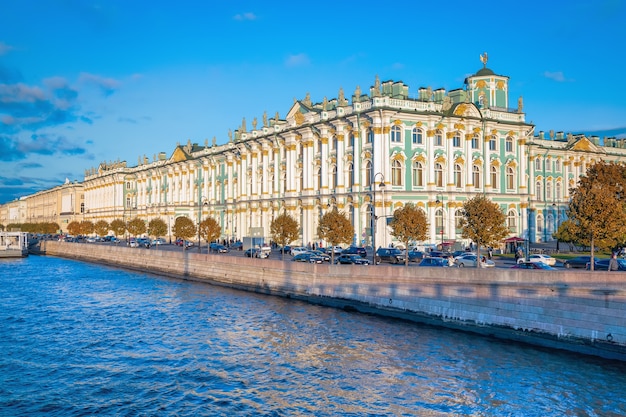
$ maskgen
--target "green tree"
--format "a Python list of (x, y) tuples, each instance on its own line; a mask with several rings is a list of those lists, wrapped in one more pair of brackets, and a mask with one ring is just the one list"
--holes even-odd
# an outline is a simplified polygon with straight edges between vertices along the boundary
[(299, 238), (300, 234), (298, 223), (294, 218), (285, 212), (284, 212), (273, 220), (270, 226), (270, 233), (274, 242), (281, 246), (282, 257), (284, 260), (284, 247)]
[(133, 236), (137, 237), (145, 233), (146, 231), (146, 226), (145, 221), (137, 217), (135, 217), (128, 222), (127, 227), (128, 232)]
[[(318, 228), (318, 236), (332, 245), (333, 247), (342, 243), (349, 244), (352, 242), (354, 235), (354, 228), (349, 219), (343, 212), (339, 212), (335, 206), (334, 208), (322, 216)], [(331, 263), (334, 263), (334, 251), (331, 251)]]
[(202, 238), (204, 238), (207, 243), (212, 242), (220, 238), (221, 232), (221, 227), (216, 220), (211, 217), (208, 217), (201, 221), (200, 226), (200, 234)]
[(148, 235), (158, 238), (166, 235), (167, 233), (167, 224), (160, 218), (155, 218), (150, 220), (148, 224), (148, 229), (147, 231)]
[(95, 233), (99, 236), (105, 236), (108, 234), (110, 226), (108, 222), (104, 220), (100, 220), (95, 223), (94, 228)]
[(81, 230), (80, 223), (76, 221), (72, 221), (67, 225), (67, 229), (69, 234), (75, 236), (79, 235), (81, 232)]
[(114, 219), (110, 224), (110, 227), (113, 232), (117, 238), (121, 237), (125, 234), (126, 230), (126, 223), (122, 220), (118, 219)]
[(567, 243), (570, 251), (574, 251), (574, 245), (581, 244), (578, 239), (575, 233), (574, 224), (571, 219), (567, 219), (560, 224), (559, 227), (555, 233), (553, 233), (553, 238), (557, 239), (561, 242)]
[[(492, 202), (486, 197), (481, 194), (463, 203), (464, 216), (461, 218), (462, 238), (470, 239), (477, 244), (477, 258), (480, 259), (480, 249), (481, 245), (492, 246), (498, 245), (510, 232), (505, 223), (506, 217), (504, 213), (497, 204)], [(475, 264), (479, 267), (480, 261)]]
[[(194, 237), (196, 233), (196, 226), (192, 220), (185, 216), (180, 217), (176, 218), (173, 228), (173, 232), (176, 237), (184, 240), (188, 240)], [(183, 245), (183, 249), (186, 249), (185, 245)]]
[(94, 229), (94, 223), (88, 220), (84, 220), (80, 222), (80, 234), (84, 235), (88, 235), (93, 233)]
[[(592, 257), (594, 257), (596, 248), (608, 250), (617, 248), (626, 244), (626, 212), (624, 203), (626, 196), (623, 195), (626, 190), (626, 167), (613, 163), (600, 162), (589, 167), (586, 176), (580, 178), (577, 187), (570, 191), (571, 197), (568, 210), (568, 217), (571, 222), (570, 231), (577, 242), (590, 247)], [(594, 266), (592, 261), (591, 266), (592, 271)]]
[(404, 243), (407, 253), (405, 257), (405, 266), (408, 266), (409, 256), (408, 258), (409, 242), (414, 241), (422, 241), (427, 239), (428, 223), (426, 215), (423, 210), (419, 209), (412, 203), (408, 203), (401, 208), (395, 210), (390, 225), (392, 229), (391, 235), (395, 237), (399, 240)]

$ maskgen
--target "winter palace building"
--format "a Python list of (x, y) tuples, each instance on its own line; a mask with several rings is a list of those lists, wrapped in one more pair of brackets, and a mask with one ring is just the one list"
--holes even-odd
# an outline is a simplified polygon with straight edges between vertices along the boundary
[(284, 119), (264, 115), (260, 124), (255, 117), (249, 130), (245, 121), (220, 145), (213, 143), (177, 145), (171, 154), (160, 153), (151, 160), (144, 156), (132, 167), (125, 162), (108, 162), (86, 171), (83, 186), (84, 198), (80, 211), (84, 219), (103, 220), (161, 217), (171, 228), (177, 216), (189, 216), (193, 221), (211, 216), (221, 224), (224, 239), (263, 236), (269, 240), (269, 227), (273, 218), (284, 210), (298, 220), (301, 226), (301, 243), (318, 242), (317, 227), (319, 219), (327, 210), (337, 207), (351, 219), (355, 229), (354, 244), (386, 246), (394, 242), (386, 221), (399, 206), (412, 202), (425, 211), (430, 221), (429, 244), (458, 242), (463, 246), (459, 224), (463, 202), (481, 192), (500, 205), (506, 216), (511, 236), (529, 237), (531, 243), (552, 240), (551, 234), (565, 218), (569, 192), (589, 165), (598, 160), (619, 161), (626, 155), (626, 144), (621, 139), (592, 137), (550, 132), (534, 132), (534, 126), (526, 121), (522, 98), (510, 103), (509, 78), (488, 68), (485, 54), (482, 68), (466, 78), (463, 87), (455, 90), (420, 88), (410, 94), (409, 87), (401, 82), (376, 80), (366, 93), (358, 87), (348, 100), (340, 88), (337, 98), (313, 102), (308, 93), (303, 100), (296, 100)]

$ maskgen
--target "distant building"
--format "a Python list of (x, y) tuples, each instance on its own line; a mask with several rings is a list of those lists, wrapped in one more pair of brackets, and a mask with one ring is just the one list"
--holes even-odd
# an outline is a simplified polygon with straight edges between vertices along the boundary
[(251, 230), (262, 230), (267, 239), (272, 218), (285, 211), (298, 220), (301, 228), (301, 243), (318, 242), (317, 227), (320, 216), (335, 206), (349, 215), (355, 229), (354, 244), (384, 246), (394, 243), (385, 220), (399, 207), (411, 201), (424, 210), (430, 220), (429, 243), (457, 243), (462, 246), (460, 223), (463, 202), (479, 193), (484, 194), (502, 207), (512, 236), (529, 237), (532, 242), (552, 240), (552, 233), (564, 219), (569, 193), (589, 165), (598, 160), (621, 161), (626, 156), (625, 141), (608, 137), (601, 147), (599, 138), (539, 132), (526, 120), (521, 97), (512, 108), (509, 98), (509, 78), (487, 69), (485, 56), (483, 68), (466, 78), (463, 88), (450, 91), (422, 87), (410, 94), (409, 87), (401, 82), (375, 80), (367, 95), (357, 87), (349, 101), (340, 88), (337, 97), (313, 103), (309, 95), (295, 102), (284, 119), (263, 117), (259, 127), (255, 118), (249, 131), (245, 119), (221, 146), (214, 143), (177, 145), (169, 156), (162, 152), (151, 160), (143, 156), (132, 168), (124, 162), (103, 163), (86, 171), (84, 183), (85, 217), (94, 221), (120, 219), (160, 217), (172, 226), (176, 217), (187, 216), (194, 220), (211, 216), (222, 225), (223, 239), (248, 237)]

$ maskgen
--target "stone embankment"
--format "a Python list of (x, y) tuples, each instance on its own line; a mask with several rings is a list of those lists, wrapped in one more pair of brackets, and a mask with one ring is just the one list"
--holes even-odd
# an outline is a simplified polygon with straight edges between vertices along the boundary
[(371, 313), (457, 329), (526, 343), (626, 361), (626, 274), (617, 272), (548, 271), (524, 271), (512, 269), (451, 269), (390, 266), (315, 265), (270, 259), (253, 259), (221, 255), (199, 254), (192, 251), (169, 251), (47, 241), (41, 242), (41, 251), (45, 254), (111, 265), (250, 291), (293, 298), (354, 311)]

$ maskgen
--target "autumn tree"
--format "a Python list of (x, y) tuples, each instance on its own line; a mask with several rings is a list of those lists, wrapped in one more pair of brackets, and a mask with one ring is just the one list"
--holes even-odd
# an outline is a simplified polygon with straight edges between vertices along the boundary
[(412, 203), (408, 203), (401, 208), (395, 210), (390, 225), (392, 229), (391, 235), (395, 237), (403, 243), (407, 251), (405, 258), (405, 266), (408, 266), (409, 256), (408, 257), (409, 242), (414, 241), (422, 241), (427, 239), (428, 223), (426, 215), (423, 210), (419, 209)]
[[(181, 216), (176, 219), (172, 230), (175, 236), (184, 240), (188, 240), (194, 237), (196, 233), (196, 226), (192, 220), (185, 216)], [(183, 249), (187, 248), (183, 244)]]
[(557, 239), (561, 242), (567, 243), (570, 251), (574, 251), (574, 245), (581, 243), (575, 234), (575, 226), (571, 219), (567, 219), (560, 224), (556, 232), (552, 236)]
[(148, 223), (147, 234), (156, 238), (158, 238), (167, 234), (168, 227), (164, 220), (160, 218), (154, 218)]
[(47, 222), (43, 224), (42, 233), (48, 234), (52, 234), (57, 233), (60, 229), (60, 225), (59, 227), (58, 223), (52, 222)]
[[(349, 219), (345, 214), (335, 207), (322, 216), (317, 230), (318, 232), (318, 236), (329, 243), (334, 247), (342, 243), (347, 244), (351, 244), (354, 237), (354, 228)], [(331, 253), (331, 263), (334, 263), (334, 249)]]
[(212, 242), (220, 238), (221, 232), (221, 227), (216, 220), (211, 217), (208, 217), (201, 221), (200, 226), (200, 234), (202, 238), (204, 238), (206, 242)]
[(133, 236), (138, 236), (144, 234), (146, 231), (146, 226), (145, 221), (137, 217), (136, 217), (134, 218), (128, 222), (127, 227), (128, 232)]
[(110, 226), (108, 222), (104, 220), (100, 220), (95, 223), (94, 228), (95, 233), (99, 236), (105, 236), (108, 234)]
[[(477, 259), (480, 259), (480, 249), (481, 245), (492, 246), (498, 245), (510, 232), (505, 223), (506, 217), (504, 213), (497, 204), (492, 202), (485, 195), (479, 195), (463, 203), (463, 216), (461, 219), (462, 237), (471, 240), (477, 244)], [(481, 262), (476, 262), (478, 268)]]
[(70, 235), (77, 236), (81, 233), (81, 228), (80, 223), (76, 221), (72, 221), (67, 225), (67, 229), (70, 234)]
[(126, 223), (123, 221), (119, 219), (114, 219), (110, 224), (111, 229), (117, 238), (118, 237), (123, 236), (126, 231)]
[[(568, 210), (568, 217), (571, 222), (570, 232), (576, 237), (576, 241), (590, 247), (592, 259), (596, 248), (603, 249), (615, 249), (626, 244), (626, 212), (624, 202), (626, 196), (623, 195), (626, 190), (626, 167), (613, 163), (600, 162), (589, 167), (586, 176), (580, 178), (577, 187), (570, 191), (571, 197)], [(590, 267), (592, 271), (595, 263), (591, 262)]]
[(270, 226), (270, 233), (274, 242), (281, 246), (282, 256), (284, 260), (284, 247), (299, 238), (300, 234), (298, 223), (294, 218), (285, 212), (284, 212), (273, 220)]
[(80, 234), (84, 235), (88, 235), (93, 233), (94, 229), (94, 223), (88, 220), (84, 220), (79, 223), (80, 230)]

